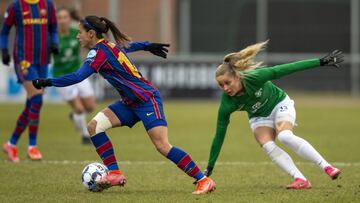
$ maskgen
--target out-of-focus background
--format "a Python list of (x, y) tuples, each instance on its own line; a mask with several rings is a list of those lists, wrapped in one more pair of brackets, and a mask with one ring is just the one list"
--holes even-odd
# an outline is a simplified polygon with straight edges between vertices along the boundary
[[(76, 8), (81, 16), (92, 15), (105, 16), (116, 22), (120, 29), (129, 35), (136, 41), (166, 42), (171, 44), (169, 59), (165, 60), (144, 52), (132, 54), (133, 61), (147, 78), (158, 86), (165, 98), (216, 98), (219, 92), (214, 79), (214, 71), (217, 65), (222, 62), (222, 57), (227, 53), (239, 50), (250, 44), (264, 40), (270, 39), (269, 48), (258, 57), (268, 65), (280, 64), (303, 59), (320, 57), (334, 49), (341, 49), (346, 54), (345, 62), (340, 70), (329, 68), (319, 68), (291, 75), (275, 82), (285, 89), (306, 92), (342, 94), (354, 96), (359, 96), (360, 92), (359, 54), (360, 46), (360, 8), (358, 0), (298, 0), (294, 1), (286, 0), (205, 0), (153, 0), (149, 1), (141, 0), (55, 0), (56, 6)], [(12, 67), (1, 67), (2, 71), (0, 75), (0, 100), (16, 100), (24, 94), (16, 82)], [(95, 77), (95, 86), (98, 99), (111, 98), (117, 97), (117, 93), (105, 83)], [(59, 101), (58, 93), (51, 88), (47, 92), (47, 99)], [(0, 13), (4, 13), (6, 7), (10, 0), (1, 0), (0, 5)], [(0, 23), (4, 20), (1, 15)]]
[[(321, 67), (293, 74), (274, 81), (295, 100), (297, 113), (297, 126), (294, 133), (310, 142), (328, 161), (341, 169), (343, 173), (338, 180), (333, 181), (314, 164), (302, 159), (285, 146), (278, 142), (279, 146), (291, 155), (299, 168), (312, 183), (313, 189), (305, 191), (285, 191), (285, 186), (293, 180), (276, 167), (257, 144), (249, 127), (246, 113), (233, 113), (224, 144), (212, 176), (217, 183), (217, 190), (212, 194), (199, 197), (190, 196), (194, 186), (191, 179), (187, 177), (171, 163), (156, 152), (141, 123), (131, 128), (117, 128), (106, 131), (112, 141), (120, 168), (126, 175), (128, 182), (125, 188), (114, 187), (102, 193), (90, 193), (81, 185), (80, 174), (86, 164), (101, 161), (92, 146), (81, 145), (80, 136), (68, 116), (71, 108), (62, 101), (55, 88), (47, 88), (45, 101), (41, 114), (38, 144), (44, 158), (41, 162), (33, 162), (26, 158), (28, 134), (24, 132), (18, 144), (20, 163), (14, 164), (8, 161), (6, 154), (0, 152), (0, 202), (196, 202), (360, 202), (360, 173), (359, 124), (360, 106), (359, 89), (360, 4), (360, 0), (53, 0), (58, 8), (64, 6), (78, 9), (81, 16), (92, 15), (105, 16), (116, 22), (120, 29), (137, 41), (165, 42), (171, 44), (169, 57), (165, 60), (144, 52), (128, 54), (145, 77), (159, 87), (164, 98), (164, 107), (169, 127), (169, 138), (172, 144), (181, 147), (189, 153), (204, 171), (206, 167), (210, 148), (215, 131), (220, 91), (214, 78), (215, 69), (225, 54), (239, 50), (250, 44), (270, 39), (268, 49), (257, 57), (269, 66), (309, 58), (320, 58), (334, 49), (344, 50), (346, 58), (341, 68)], [(6, 143), (14, 128), (16, 120), (24, 105), (25, 93), (22, 87), (17, 84), (13, 66), (7, 67), (0, 64), (0, 143)], [(119, 97), (114, 89), (98, 76), (92, 77), (97, 99), (96, 109), (87, 116), (88, 120)], [(0, 0), (0, 25), (2, 26), (3, 14), (10, 0)], [(8, 47), (12, 48), (12, 39)]]

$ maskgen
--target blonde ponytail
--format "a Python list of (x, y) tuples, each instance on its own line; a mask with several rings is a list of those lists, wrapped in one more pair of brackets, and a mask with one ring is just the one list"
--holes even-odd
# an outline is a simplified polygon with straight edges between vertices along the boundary
[(258, 62), (254, 60), (255, 56), (262, 50), (265, 48), (269, 40), (262, 42), (251, 45), (238, 52), (231, 53), (226, 55), (223, 60), (223, 64), (222, 64), (218, 67), (216, 72), (216, 76), (222, 75), (229, 72), (230, 73), (235, 73), (241, 71), (251, 70), (259, 67), (264, 64), (262, 63), (264, 62)]

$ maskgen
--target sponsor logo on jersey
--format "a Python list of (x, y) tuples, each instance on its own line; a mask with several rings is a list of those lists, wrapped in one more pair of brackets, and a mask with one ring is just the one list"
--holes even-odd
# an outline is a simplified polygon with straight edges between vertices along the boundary
[(28, 71), (28, 69), (31, 65), (30, 62), (29, 62), (25, 60), (24, 60), (22, 61), (21, 61), (19, 65), (20, 65), (21, 70), (24, 75), (27, 75)]
[(47, 24), (48, 20), (47, 18), (26, 18), (28, 19), (23, 19), (23, 24), (26, 25), (32, 25), (36, 24), (40, 25)]
[(268, 99), (267, 99), (263, 102), (265, 103), (257, 102), (252, 106), (252, 111), (250, 112), (255, 113), (268, 102)]
[(89, 52), (87, 56), (87, 59), (90, 59), (95, 57), (96, 55), (96, 50), (93, 50), (89, 51)]
[(262, 90), (264, 89), (260, 88), (259, 90), (254, 93), (255, 97), (261, 97), (262, 93)]
[(7, 18), (9, 15), (7, 11), (4, 13), (4, 18)]

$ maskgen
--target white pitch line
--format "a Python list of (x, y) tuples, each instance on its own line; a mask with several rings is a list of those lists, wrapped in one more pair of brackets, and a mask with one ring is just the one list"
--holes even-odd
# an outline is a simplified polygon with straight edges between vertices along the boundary
[[(20, 163), (33, 163), (56, 165), (76, 165), (81, 164), (79, 165), (84, 165), (95, 162), (101, 162), (101, 160), (86, 160), (82, 161), (74, 160), (46, 160), (38, 161), (22, 160), (24, 161), (20, 161)], [(261, 165), (273, 165), (273, 163), (271, 162), (241, 162), (236, 161), (232, 162), (222, 162), (220, 161), (215, 164), (218, 165), (227, 165), (240, 166)], [(168, 161), (119, 161), (121, 162), (117, 162), (121, 165), (162, 165), (167, 163), (171, 163)], [(342, 167), (350, 166), (360, 167), (360, 162), (333, 162), (331, 163), (335, 166), (344, 166)], [(307, 162), (296, 162), (297, 165), (314, 165), (313, 163)], [(205, 161), (198, 162), (202, 165), (206, 165), (208, 163)], [(3, 163), (12, 163), (6, 160), (3, 160)]]

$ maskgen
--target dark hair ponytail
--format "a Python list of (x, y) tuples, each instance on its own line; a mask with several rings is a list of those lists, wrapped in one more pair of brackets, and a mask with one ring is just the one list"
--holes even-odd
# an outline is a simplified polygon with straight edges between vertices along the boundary
[(112, 33), (114, 38), (117, 43), (124, 46), (129, 42), (131, 41), (131, 38), (125, 34), (120, 31), (113, 22), (108, 19), (104, 17), (100, 17), (101, 20), (105, 22), (105, 23)]
[(91, 16), (87, 16), (82, 20), (80, 22), (88, 32), (91, 29), (95, 31), (98, 38), (103, 38), (102, 34), (107, 33), (109, 29), (110, 29), (117, 44), (119, 44), (122, 46), (127, 46), (127, 43), (131, 41), (131, 38), (125, 34), (120, 31), (113, 22), (108, 19), (104, 17)]

